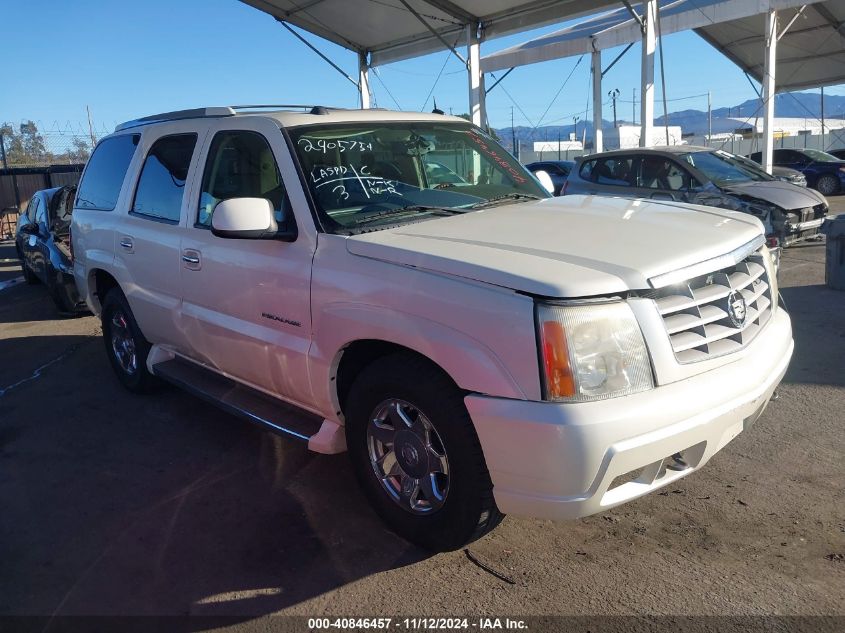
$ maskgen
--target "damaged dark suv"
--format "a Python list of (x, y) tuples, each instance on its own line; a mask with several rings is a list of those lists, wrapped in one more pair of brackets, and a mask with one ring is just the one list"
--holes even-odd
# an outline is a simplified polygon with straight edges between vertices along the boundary
[(563, 194), (589, 194), (672, 200), (747, 212), (759, 218), (763, 224), (771, 246), (787, 246), (799, 241), (818, 237), (821, 225), (828, 212), (828, 203), (822, 194), (775, 178), (727, 152), (711, 148), (691, 146), (675, 146), (647, 149), (619, 150), (579, 158), (569, 177)]

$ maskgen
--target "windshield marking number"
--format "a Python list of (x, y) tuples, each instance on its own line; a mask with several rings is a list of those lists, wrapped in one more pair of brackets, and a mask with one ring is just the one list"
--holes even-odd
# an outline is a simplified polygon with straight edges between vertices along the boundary
[(372, 151), (372, 142), (366, 142), (354, 140), (348, 140), (338, 139), (332, 140), (320, 139), (315, 142), (308, 138), (304, 137), (298, 140), (298, 144), (303, 146), (304, 151), (309, 152), (313, 151), (325, 154), (326, 152), (337, 150), (342, 153), (348, 150), (351, 151), (355, 150), (362, 151)]

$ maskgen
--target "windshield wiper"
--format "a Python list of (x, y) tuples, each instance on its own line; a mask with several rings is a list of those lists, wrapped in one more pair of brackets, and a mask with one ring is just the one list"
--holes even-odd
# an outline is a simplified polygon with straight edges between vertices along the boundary
[(388, 216), (399, 215), (416, 212), (422, 212), (434, 215), (442, 216), (446, 216), (464, 212), (462, 209), (447, 207), (420, 205), (407, 205), (370, 214), (356, 221), (356, 226), (358, 226), (381, 220)]
[(544, 198), (531, 194), (515, 192), (500, 195), (472, 205), (468, 209), (479, 209), (501, 201), (510, 200), (528, 199), (533, 200), (540, 200)]

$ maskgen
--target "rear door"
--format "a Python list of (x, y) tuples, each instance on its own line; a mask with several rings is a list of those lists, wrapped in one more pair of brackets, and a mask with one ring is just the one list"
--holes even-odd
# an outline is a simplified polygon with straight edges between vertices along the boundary
[(215, 205), (222, 200), (241, 197), (269, 198), (274, 207), (278, 224), (294, 221), (288, 190), (301, 186), (280, 129), (276, 123), (264, 116), (220, 119), (212, 125), (201, 161), (202, 171), (188, 211), (188, 226), (181, 243), (181, 274), (183, 294), (182, 321), (192, 357), (235, 379), (297, 403), (307, 403), (311, 394), (306, 361), (311, 338), (310, 281), (314, 242), (301, 233), (296, 241), (286, 242), (270, 239), (225, 239), (213, 235), (210, 229)]
[(199, 131), (184, 132), (184, 124), (177, 128), (173, 126), (158, 126), (144, 134), (140, 148), (144, 155), (142, 166), (133, 187), (127, 215), (123, 217), (115, 236), (115, 265), (123, 271), (121, 285), (143, 334), (151, 342), (168, 345), (178, 350), (185, 350), (185, 339), (179, 326), (181, 242), (185, 228), (183, 220), (187, 215), (185, 191), (191, 181), (190, 174), (195, 168)]
[(627, 197), (638, 197), (642, 195), (636, 189), (636, 183), (637, 161), (636, 157), (628, 155), (613, 155), (595, 160), (589, 172), (589, 192), (600, 195), (609, 195)]

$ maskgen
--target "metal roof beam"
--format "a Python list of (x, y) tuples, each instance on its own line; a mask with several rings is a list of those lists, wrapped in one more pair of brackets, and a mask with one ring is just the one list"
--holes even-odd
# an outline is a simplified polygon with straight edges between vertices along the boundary
[(469, 61), (460, 54), (453, 45), (449, 44), (443, 36), (426, 21), (424, 17), (419, 14), (406, 0), (399, 0), (414, 17), (416, 17), (430, 32), (468, 68), (469, 68)]
[(782, 39), (786, 34), (794, 23), (804, 12), (808, 5), (802, 5), (796, 12), (793, 16), (780, 32), (777, 37), (778, 40)]
[(813, 8), (817, 14), (821, 17), (832, 27), (836, 30), (843, 39), (845, 39), (845, 22), (838, 22), (833, 14), (824, 6), (820, 4), (813, 5)]
[(478, 17), (458, 6), (448, 0), (421, 0), (425, 3), (439, 10), (464, 23), (473, 23), (479, 21)]
[(288, 16), (304, 11), (307, 12), (307, 8), (308, 9), (324, 1), (325, 0), (313, 0), (305, 4), (296, 6), (293, 10), (287, 11)]

